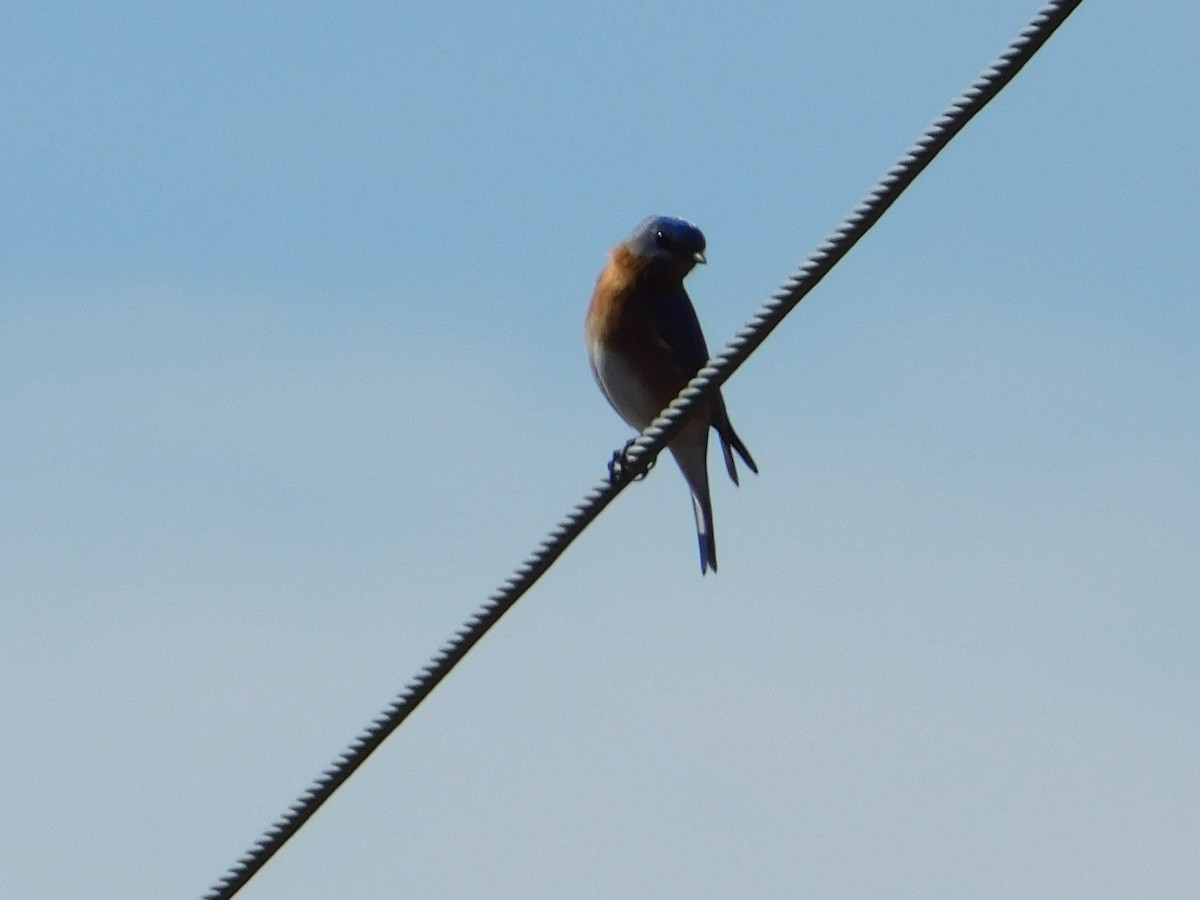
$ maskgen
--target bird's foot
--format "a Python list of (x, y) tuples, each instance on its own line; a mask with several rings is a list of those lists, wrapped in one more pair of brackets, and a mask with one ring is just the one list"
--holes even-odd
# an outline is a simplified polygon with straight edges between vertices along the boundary
[[(627, 477), (626, 473), (629, 467), (628, 454), (637, 439), (632, 437), (620, 450), (614, 452), (608, 464), (608, 470), (610, 481), (614, 483)], [(645, 471), (633, 477), (633, 481), (639, 481), (645, 478), (649, 471), (654, 467), (656, 460), (651, 460)]]

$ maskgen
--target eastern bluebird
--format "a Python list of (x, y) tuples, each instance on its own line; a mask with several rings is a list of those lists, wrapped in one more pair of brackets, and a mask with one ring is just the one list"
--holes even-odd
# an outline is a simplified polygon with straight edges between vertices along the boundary
[[(697, 263), (705, 263), (705, 237), (695, 226), (683, 220), (666, 217), (652, 217), (642, 222), (629, 238), (612, 249), (608, 263), (599, 276), (586, 318), (585, 331), (588, 354), (595, 378), (612, 407), (634, 430), (643, 431), (709, 360), (709, 352), (696, 314), (682, 281)], [(757, 466), (730, 423), (722, 397), (717, 391), (707, 402), (694, 410), (668, 446), (691, 489), (702, 573), (718, 570), (707, 468), (709, 427), (717, 430), (729, 476), (736, 485), (738, 477), (732, 450), (736, 450), (746, 465), (757, 474)]]

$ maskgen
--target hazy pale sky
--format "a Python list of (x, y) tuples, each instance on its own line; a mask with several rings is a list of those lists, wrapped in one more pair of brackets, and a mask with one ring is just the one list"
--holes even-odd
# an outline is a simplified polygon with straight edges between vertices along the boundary
[[(155, 900), (202, 895), (392, 697), (592, 484), (629, 433), (593, 385), (582, 343), (582, 314), (609, 247), (652, 212), (685, 216), (706, 231), (710, 262), (687, 282), (713, 348), (721, 346), (1037, 10), (1034, 2), (656, 4), (110, 3), (0, 6), (0, 710), (0, 896)], [(240, 896), (247, 898), (1130, 898), (1200, 894), (1200, 215), (1199, 4), (1090, 0), (725, 387), (732, 418), (762, 470), (734, 489), (712, 459), (720, 575), (700, 578), (687, 490), (668, 461), (627, 492)]]

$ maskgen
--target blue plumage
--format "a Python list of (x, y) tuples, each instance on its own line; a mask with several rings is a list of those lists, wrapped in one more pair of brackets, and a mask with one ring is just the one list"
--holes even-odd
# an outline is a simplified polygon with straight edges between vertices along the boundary
[[(642, 432), (710, 358), (700, 323), (682, 281), (696, 264), (705, 262), (706, 239), (697, 227), (681, 219), (655, 216), (643, 221), (628, 239), (615, 247), (597, 282), (585, 325), (589, 357), (596, 380), (612, 406), (632, 427)], [(727, 470), (735, 485), (738, 481), (733, 451), (756, 473), (756, 465), (731, 425), (719, 391), (708, 404), (694, 411), (669, 447), (691, 490), (700, 550), (702, 573), (717, 566), (706, 458), (709, 427), (718, 431)]]

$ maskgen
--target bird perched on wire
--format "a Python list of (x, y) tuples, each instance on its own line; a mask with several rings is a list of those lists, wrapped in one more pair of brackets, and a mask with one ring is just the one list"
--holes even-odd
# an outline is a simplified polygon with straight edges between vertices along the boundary
[[(697, 316), (682, 281), (697, 263), (705, 263), (706, 240), (700, 230), (687, 221), (666, 217), (651, 217), (642, 222), (630, 237), (616, 246), (599, 276), (586, 317), (585, 330), (588, 355), (595, 378), (612, 407), (634, 430), (643, 431), (708, 361), (709, 353)], [(702, 571), (718, 571), (707, 467), (709, 427), (718, 432), (729, 477), (739, 483), (733, 450), (755, 474), (758, 467), (731, 425), (720, 391), (691, 413), (686, 423), (668, 446), (688, 484), (693, 503)]]

